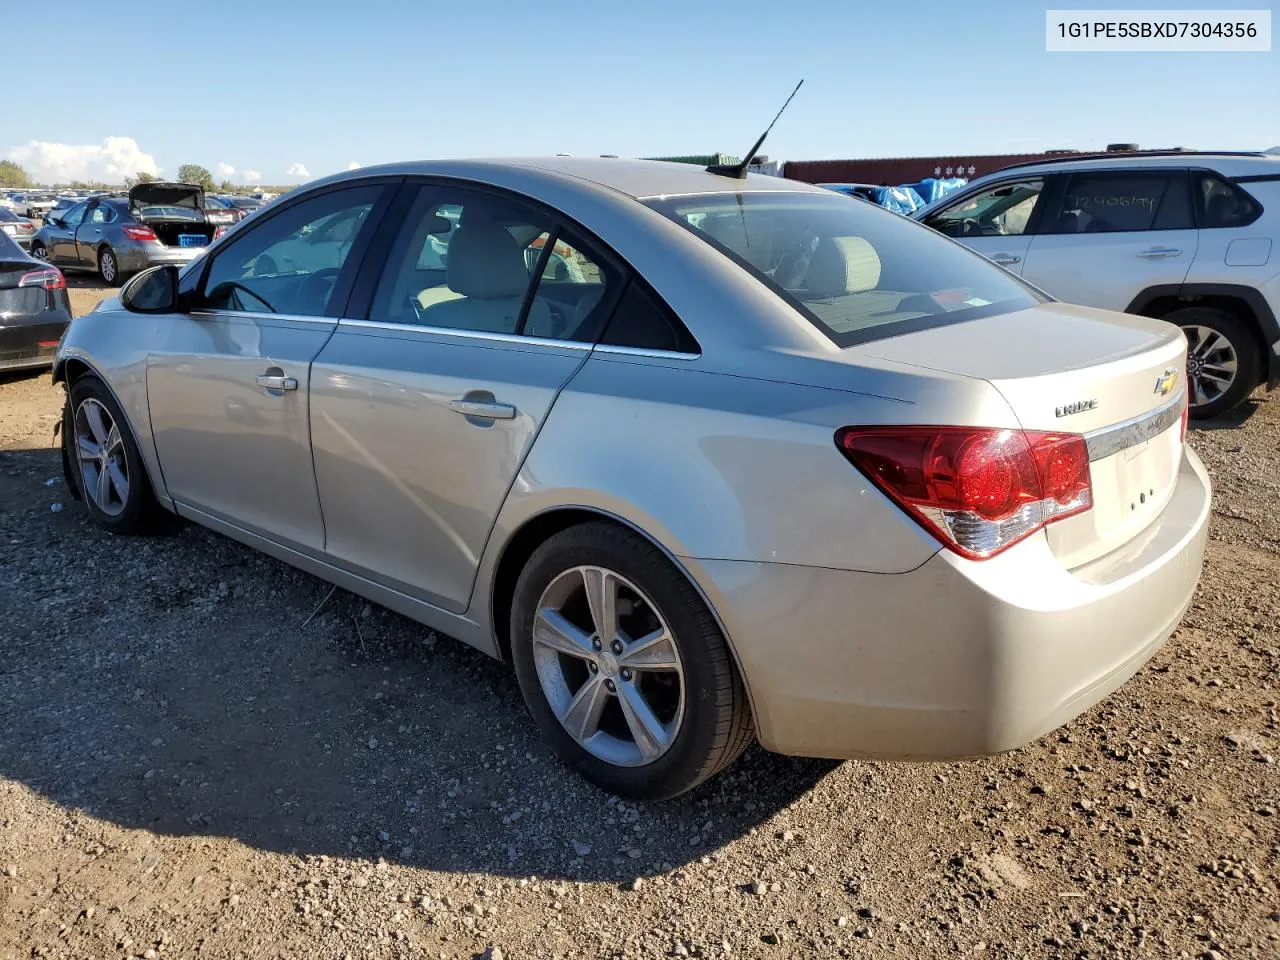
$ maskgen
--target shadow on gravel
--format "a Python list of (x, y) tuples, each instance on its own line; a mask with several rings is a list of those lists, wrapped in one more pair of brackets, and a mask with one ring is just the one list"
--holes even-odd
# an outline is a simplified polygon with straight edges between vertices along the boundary
[(1258, 412), (1262, 402), (1256, 399), (1247, 399), (1238, 406), (1232, 410), (1213, 419), (1191, 421), (1190, 427), (1194, 431), (1210, 431), (1226, 429), (1237, 429), (1241, 427)]
[[(706, 856), (801, 798), (836, 765), (829, 762), (787, 759), (753, 747), (732, 770), (683, 798), (650, 808), (623, 804), (588, 786), (557, 762), (539, 740), (507, 667), (391, 613), (190, 524), (162, 538), (113, 538), (90, 525), (80, 507), (43, 481), (59, 474), (53, 450), (4, 454), (0, 482), (0, 719), (0, 773), (59, 803), (120, 825), (173, 835), (220, 835), (269, 851), (382, 858), (437, 870), (622, 882)], [(66, 509), (51, 514), (48, 503), (62, 498)]]

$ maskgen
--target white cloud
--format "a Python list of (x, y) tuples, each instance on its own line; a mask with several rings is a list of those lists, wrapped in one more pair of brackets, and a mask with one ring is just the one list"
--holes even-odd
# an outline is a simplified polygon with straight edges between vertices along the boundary
[(357, 161), (351, 160), (347, 165), (345, 169), (349, 171), (359, 169), (362, 165)]
[(250, 169), (245, 169), (242, 174), (243, 178), (246, 183), (256, 183), (261, 181), (262, 177), (261, 173), (258, 171)]
[(219, 161), (216, 166), (216, 171), (218, 176), (224, 179), (231, 177), (236, 173), (236, 169), (233, 165), (229, 164), (224, 161)]
[(99, 144), (75, 145), (32, 140), (25, 145), (12, 147), (4, 152), (3, 157), (23, 166), (35, 181), (44, 183), (67, 182), (74, 180), (120, 183), (128, 176), (141, 172), (158, 175), (160, 170), (153, 155), (143, 152), (133, 138), (112, 136), (106, 138)]
[(295, 162), (290, 164), (286, 171), (286, 175), (293, 177), (309, 178), (310, 174), (306, 166), (299, 162)]

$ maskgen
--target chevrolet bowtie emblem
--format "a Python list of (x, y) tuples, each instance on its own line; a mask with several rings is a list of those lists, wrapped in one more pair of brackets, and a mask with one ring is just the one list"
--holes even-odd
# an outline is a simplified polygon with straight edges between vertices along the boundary
[(1178, 372), (1176, 368), (1167, 368), (1160, 376), (1155, 383), (1154, 393), (1162, 397), (1169, 395), (1174, 389), (1178, 380)]

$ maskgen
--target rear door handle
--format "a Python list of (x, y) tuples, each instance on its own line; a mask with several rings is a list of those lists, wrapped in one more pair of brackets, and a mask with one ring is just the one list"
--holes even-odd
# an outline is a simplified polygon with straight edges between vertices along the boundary
[(259, 386), (266, 389), (284, 391), (293, 391), (298, 389), (298, 383), (296, 378), (282, 375), (262, 374), (257, 376), (256, 381)]
[(463, 399), (449, 400), (450, 409), (464, 416), (486, 419), (514, 419), (516, 412), (514, 405), (494, 400)]
[(1000, 253), (992, 255), (989, 259), (993, 262), (999, 265), (1010, 265), (1020, 263), (1022, 258), (1016, 255)]
[(1137, 257), (1145, 259), (1160, 259), (1180, 256), (1182, 252), (1180, 249), (1168, 247), (1153, 247), (1138, 252)]

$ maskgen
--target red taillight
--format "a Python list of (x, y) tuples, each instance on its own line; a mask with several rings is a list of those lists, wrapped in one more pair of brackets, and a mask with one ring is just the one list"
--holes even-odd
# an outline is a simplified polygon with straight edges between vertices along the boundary
[(216, 240), (222, 236), (227, 232), (227, 228), (224, 226), (220, 226), (215, 229), (212, 240)]
[(26, 272), (19, 280), (18, 287), (42, 287), (51, 291), (66, 288), (66, 282), (62, 273), (55, 268), (49, 267)]
[(1084, 438), (1078, 435), (984, 428), (902, 426), (898, 427), (847, 427), (837, 432), (836, 443), (847, 458), (868, 478), (953, 551), (972, 559), (988, 559), (1053, 521), (1091, 509), (1092, 499), (1088, 454)]
[(139, 241), (156, 241), (158, 238), (153, 229), (147, 226), (139, 225), (127, 225), (122, 227), (122, 231), (130, 238)]

